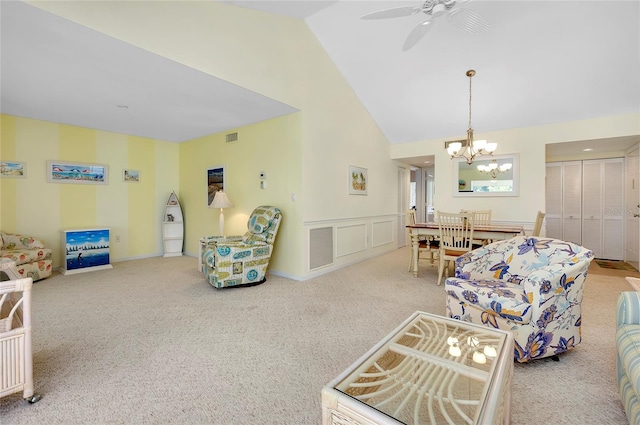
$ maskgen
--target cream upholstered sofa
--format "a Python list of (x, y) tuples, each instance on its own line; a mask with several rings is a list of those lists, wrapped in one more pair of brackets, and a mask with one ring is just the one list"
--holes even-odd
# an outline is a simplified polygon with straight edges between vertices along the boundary
[(203, 272), (209, 283), (216, 288), (257, 285), (266, 281), (266, 273), (282, 217), (281, 211), (277, 208), (272, 206), (259, 206), (252, 213), (247, 223), (248, 231), (242, 236), (212, 236), (206, 238), (206, 245), (202, 253)]
[(15, 271), (22, 277), (30, 277), (35, 281), (49, 277), (52, 273), (52, 250), (44, 247), (43, 242), (30, 236), (26, 236), (18, 234), (11, 234), (0, 232), (0, 258), (5, 258), (16, 263)]
[(615, 343), (617, 358), (616, 370), (621, 399), (624, 409), (630, 424), (640, 424), (640, 292), (620, 292), (617, 303), (617, 327)]
[(522, 362), (557, 355), (573, 348), (581, 342), (581, 304), (583, 296), (583, 287), (593, 255), (591, 250), (575, 244), (557, 239), (518, 236), (508, 240), (495, 242), (465, 254), (456, 260), (455, 277), (448, 278), (444, 283), (447, 296), (446, 307), (449, 317), (513, 332), (515, 345), (514, 354), (515, 361)]

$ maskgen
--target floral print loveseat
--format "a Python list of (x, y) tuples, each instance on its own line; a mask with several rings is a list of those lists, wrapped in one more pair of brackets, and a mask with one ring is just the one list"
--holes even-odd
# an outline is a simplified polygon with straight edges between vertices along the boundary
[(52, 273), (52, 253), (51, 249), (45, 248), (43, 242), (32, 237), (18, 234), (8, 234), (0, 231), (0, 258), (7, 259), (16, 263), (16, 269), (20, 276), (25, 277), (30, 277), (35, 281), (49, 277)]
[(581, 342), (581, 304), (583, 296), (583, 286), (593, 254), (591, 250), (566, 241), (536, 237), (518, 236), (511, 239), (492, 243), (463, 255), (456, 260), (455, 277), (448, 278), (445, 282), (447, 313), (450, 317), (513, 332), (515, 341), (514, 356), (516, 361), (523, 362), (556, 355), (571, 349)]

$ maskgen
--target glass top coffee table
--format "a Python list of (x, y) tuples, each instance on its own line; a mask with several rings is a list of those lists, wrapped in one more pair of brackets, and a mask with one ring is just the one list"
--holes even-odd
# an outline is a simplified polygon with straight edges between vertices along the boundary
[(513, 370), (513, 337), (511, 333), (423, 312), (416, 312), (322, 390), (323, 424), (477, 424), (510, 423), (510, 387)]

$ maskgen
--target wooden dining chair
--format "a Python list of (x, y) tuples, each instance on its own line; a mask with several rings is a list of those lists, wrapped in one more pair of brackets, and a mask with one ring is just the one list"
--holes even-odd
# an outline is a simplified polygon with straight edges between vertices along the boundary
[[(438, 252), (439, 246), (433, 242), (433, 238), (429, 238), (428, 236), (421, 236), (425, 239), (419, 239), (418, 252), (418, 263), (421, 258), (430, 260), (431, 264), (433, 264)], [(416, 224), (416, 219), (415, 210), (408, 210), (406, 214), (406, 224), (411, 225)], [(410, 229), (407, 229), (411, 242), (410, 248), (411, 248), (410, 260), (409, 264), (408, 271), (413, 271), (413, 239), (411, 238), (411, 234)], [(430, 257), (421, 257), (421, 254), (428, 254)]]
[(446, 268), (448, 273), (451, 261), (455, 261), (457, 258), (473, 249), (472, 244), (475, 218), (473, 213), (459, 213), (461, 214), (443, 212), (437, 211), (437, 219), (439, 226), (440, 239), (439, 256), (439, 265), (437, 286), (441, 284), (442, 278)]
[[(491, 225), (492, 217), (492, 210), (490, 209), (488, 210), (461, 210), (460, 213), (470, 213), (474, 215), (474, 226)], [(475, 248), (480, 247), (486, 245), (491, 242), (491, 240), (483, 239), (485, 240), (477, 239), (472, 242)]]
[(471, 213), (474, 214), (474, 225), (478, 226), (479, 225), (491, 225), (492, 217), (492, 209), (484, 210), (464, 210), (464, 209), (459, 212), (465, 214)]
[(531, 236), (540, 236), (542, 226), (544, 218), (546, 214), (544, 212), (538, 211), (534, 227)]

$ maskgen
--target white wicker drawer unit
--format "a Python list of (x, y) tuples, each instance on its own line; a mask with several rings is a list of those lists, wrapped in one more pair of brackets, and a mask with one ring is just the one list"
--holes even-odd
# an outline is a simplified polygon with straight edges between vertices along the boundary
[(322, 390), (323, 424), (343, 425), (348, 424), (508, 424), (510, 420), (510, 388), (513, 371), (513, 337), (510, 333), (422, 312), (416, 312)]
[(15, 263), (3, 261), (0, 264), (0, 397), (19, 392), (23, 392), (23, 397), (32, 403), (39, 400), (39, 395), (34, 394), (32, 358), (31, 323), (31, 297), (32, 277), (22, 278), (13, 271)]

